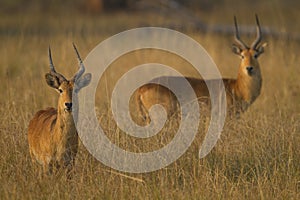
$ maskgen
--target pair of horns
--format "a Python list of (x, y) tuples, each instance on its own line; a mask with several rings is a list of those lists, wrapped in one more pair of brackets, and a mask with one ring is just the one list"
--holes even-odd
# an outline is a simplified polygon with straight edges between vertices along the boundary
[[(75, 74), (73, 77), (73, 80), (75, 80), (81, 77), (84, 72), (85, 72), (85, 68), (83, 64), (82, 60), (78, 51), (74, 43), (73, 42), (73, 46), (77, 55), (77, 57), (79, 61), (79, 69)], [(55, 68), (53, 64), (51, 52), (51, 49), (49, 45), (49, 55), (50, 69), (50, 73), (54, 74), (55, 75), (61, 80), (66, 80), (64, 76), (56, 72)]]
[[(261, 35), (261, 28), (259, 22), (258, 16), (256, 15), (255, 14), (256, 20), (256, 31), (257, 33), (256, 38), (251, 45), (250, 49), (256, 49), (258, 45), (261, 41), (262, 36)], [(235, 30), (235, 41), (240, 45), (242, 49), (248, 49), (249, 47), (240, 39), (237, 23), (236, 16), (234, 16)]]

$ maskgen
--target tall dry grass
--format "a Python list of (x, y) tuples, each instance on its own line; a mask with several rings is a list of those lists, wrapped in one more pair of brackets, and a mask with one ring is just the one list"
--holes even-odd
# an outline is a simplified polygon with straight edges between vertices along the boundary
[[(0, 18), (1, 35), (0, 58), (1, 62), (0, 77), (2, 85), (0, 95), (0, 183), (0, 199), (157, 199), (300, 199), (300, 104), (299, 59), (300, 42), (269, 37), (265, 37), (269, 45), (260, 59), (263, 77), (263, 85), (262, 94), (247, 112), (238, 120), (227, 124), (217, 144), (211, 153), (203, 159), (197, 159), (201, 137), (197, 137), (187, 152), (174, 163), (158, 171), (142, 174), (129, 174), (115, 171), (95, 160), (81, 144), (75, 167), (75, 173), (73, 179), (69, 181), (62, 177), (37, 178), (37, 168), (30, 163), (26, 133), (29, 120), (37, 110), (50, 106), (56, 106), (57, 94), (45, 84), (44, 75), (48, 70), (47, 46), (51, 43), (54, 63), (59, 71), (68, 76), (76, 71), (77, 63), (71, 42), (75, 42), (82, 56), (85, 57), (91, 49), (106, 38), (121, 31), (146, 23), (150, 25), (158, 25), (177, 19), (149, 13), (120, 13), (91, 16), (79, 13), (69, 16), (63, 13), (53, 13), (40, 14), (38, 18), (29, 13), (25, 15), (21, 13)], [(276, 2), (265, 7), (264, 3), (256, 3), (257, 7), (252, 6), (250, 12), (244, 4), (240, 5), (237, 13), (240, 23), (253, 24), (255, 10), (259, 13), (262, 25), (275, 27), (279, 30), (287, 30), (300, 31), (294, 23), (298, 4), (290, 6)], [(232, 36), (195, 32), (191, 30), (185, 33), (192, 37), (205, 47), (215, 61), (224, 77), (236, 77), (239, 59), (231, 51)], [(226, 23), (231, 25), (233, 12), (228, 4), (224, 4), (222, 8), (217, 6), (209, 13), (198, 14), (210, 23)], [(123, 65), (129, 67), (143, 59), (150, 60), (146, 55), (133, 55), (130, 63), (121, 60), (113, 66), (115, 74), (106, 74), (111, 83), (124, 72), (116, 70)], [(139, 144), (113, 128), (108, 130), (107, 135), (126, 148)], [(98, 90), (96, 104), (101, 104), (100, 98), (105, 98), (114, 85), (108, 84)], [(112, 119), (108, 113), (99, 113), (104, 125), (113, 127)], [(182, 73), (193, 76), (193, 71), (183, 66)], [(145, 143), (145, 148), (160, 146), (161, 144)], [(151, 60), (162, 60), (156, 53)], [(252, 40), (245, 35), (245, 40)]]

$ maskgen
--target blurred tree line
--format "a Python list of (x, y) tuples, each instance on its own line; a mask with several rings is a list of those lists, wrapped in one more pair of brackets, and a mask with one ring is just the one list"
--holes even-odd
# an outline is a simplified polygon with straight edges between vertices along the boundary
[(168, 5), (174, 6), (178, 5), (182, 5), (189, 8), (194, 9), (208, 10), (212, 8), (214, 4), (218, 3), (225, 0), (217, 0), (213, 1), (209, 0), (63, 0), (65, 1), (57, 0), (0, 0), (0, 12), (5, 13), (19, 12), (26, 11), (34, 11), (49, 12), (57, 10), (64, 10), (64, 9), (84, 12), (91, 13), (95, 14), (103, 12), (108, 12), (116, 10), (135, 9), (140, 8), (140, 5), (146, 5), (150, 3), (158, 7)]

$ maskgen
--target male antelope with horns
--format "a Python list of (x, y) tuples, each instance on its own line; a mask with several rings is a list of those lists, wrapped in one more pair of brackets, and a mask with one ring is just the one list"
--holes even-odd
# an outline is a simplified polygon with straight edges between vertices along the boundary
[[(234, 53), (240, 56), (241, 60), (237, 77), (236, 79), (222, 79), (226, 92), (227, 108), (228, 108), (227, 112), (234, 116), (238, 116), (242, 112), (246, 111), (249, 106), (253, 103), (260, 94), (262, 83), (262, 78), (259, 64), (257, 59), (264, 51), (265, 44), (260, 44), (262, 38), (261, 34), (261, 30), (258, 18), (256, 14), (256, 38), (249, 48), (240, 38), (236, 18), (234, 16), (235, 32), (235, 40), (236, 44), (233, 44), (232, 49)], [(177, 100), (174, 94), (167, 88), (161, 85), (153, 83), (149, 83), (138, 88), (133, 95), (131, 100), (137, 109), (138, 115), (137, 121), (149, 124), (151, 121), (149, 114), (149, 110), (153, 104), (159, 104), (165, 107), (168, 117), (171, 117), (178, 108)], [(181, 79), (186, 79), (194, 90), (199, 102), (203, 106), (207, 106), (208, 102), (209, 92), (206, 83), (213, 83), (221, 80), (209, 80), (205, 82), (203, 79), (199, 79), (188, 77), (180, 77), (168, 76), (155, 79), (155, 82), (160, 82), (160, 79), (176, 82), (180, 82)]]
[(61, 167), (66, 168), (69, 174), (75, 161), (75, 157), (78, 150), (78, 136), (75, 125), (73, 114), (71, 111), (75, 109), (73, 102), (77, 100), (77, 94), (80, 89), (88, 85), (91, 80), (91, 73), (84, 74), (85, 68), (75, 45), (73, 44), (75, 50), (79, 61), (79, 69), (75, 75), (69, 80), (55, 70), (52, 59), (50, 46), (49, 49), (50, 73), (46, 73), (45, 78), (48, 85), (58, 91), (59, 95), (57, 109), (53, 108), (46, 108), (48, 109), (38, 111), (30, 122), (28, 129), (28, 139), (30, 155), (34, 163), (36, 161), (42, 165), (44, 173), (52, 173), (53, 167), (57, 169)]

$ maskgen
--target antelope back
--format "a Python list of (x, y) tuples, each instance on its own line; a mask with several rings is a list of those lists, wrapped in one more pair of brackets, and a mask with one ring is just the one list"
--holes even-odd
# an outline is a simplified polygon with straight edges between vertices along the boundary
[[(241, 111), (245, 111), (248, 107), (257, 97), (260, 93), (262, 81), (260, 67), (258, 61), (258, 57), (264, 52), (264, 48), (267, 44), (260, 44), (262, 38), (261, 33), (261, 29), (257, 15), (256, 16), (256, 30), (257, 34), (255, 39), (249, 48), (240, 38), (236, 18), (234, 16), (235, 32), (235, 44), (232, 45), (232, 51), (239, 56), (241, 60), (238, 72), (238, 75), (236, 79), (222, 79), (226, 90), (227, 108), (237, 110), (239, 111), (230, 113), (238, 113)], [(134, 103), (137, 110), (136, 112), (140, 117), (139, 118), (149, 123), (150, 121), (148, 112), (152, 105), (156, 104), (160, 104), (164, 106), (169, 116), (176, 111), (177, 103), (176, 105), (177, 100), (170, 90), (160, 85), (146, 84), (138, 89), (133, 95), (135, 101)], [(210, 80), (205, 82), (203, 79), (185, 77), (193, 88), (201, 107), (209, 110), (210, 102), (209, 96), (210, 95), (206, 84), (218, 84), (218, 80)], [(183, 77), (161, 77), (157, 79), (164, 78), (175, 82), (180, 81)]]

